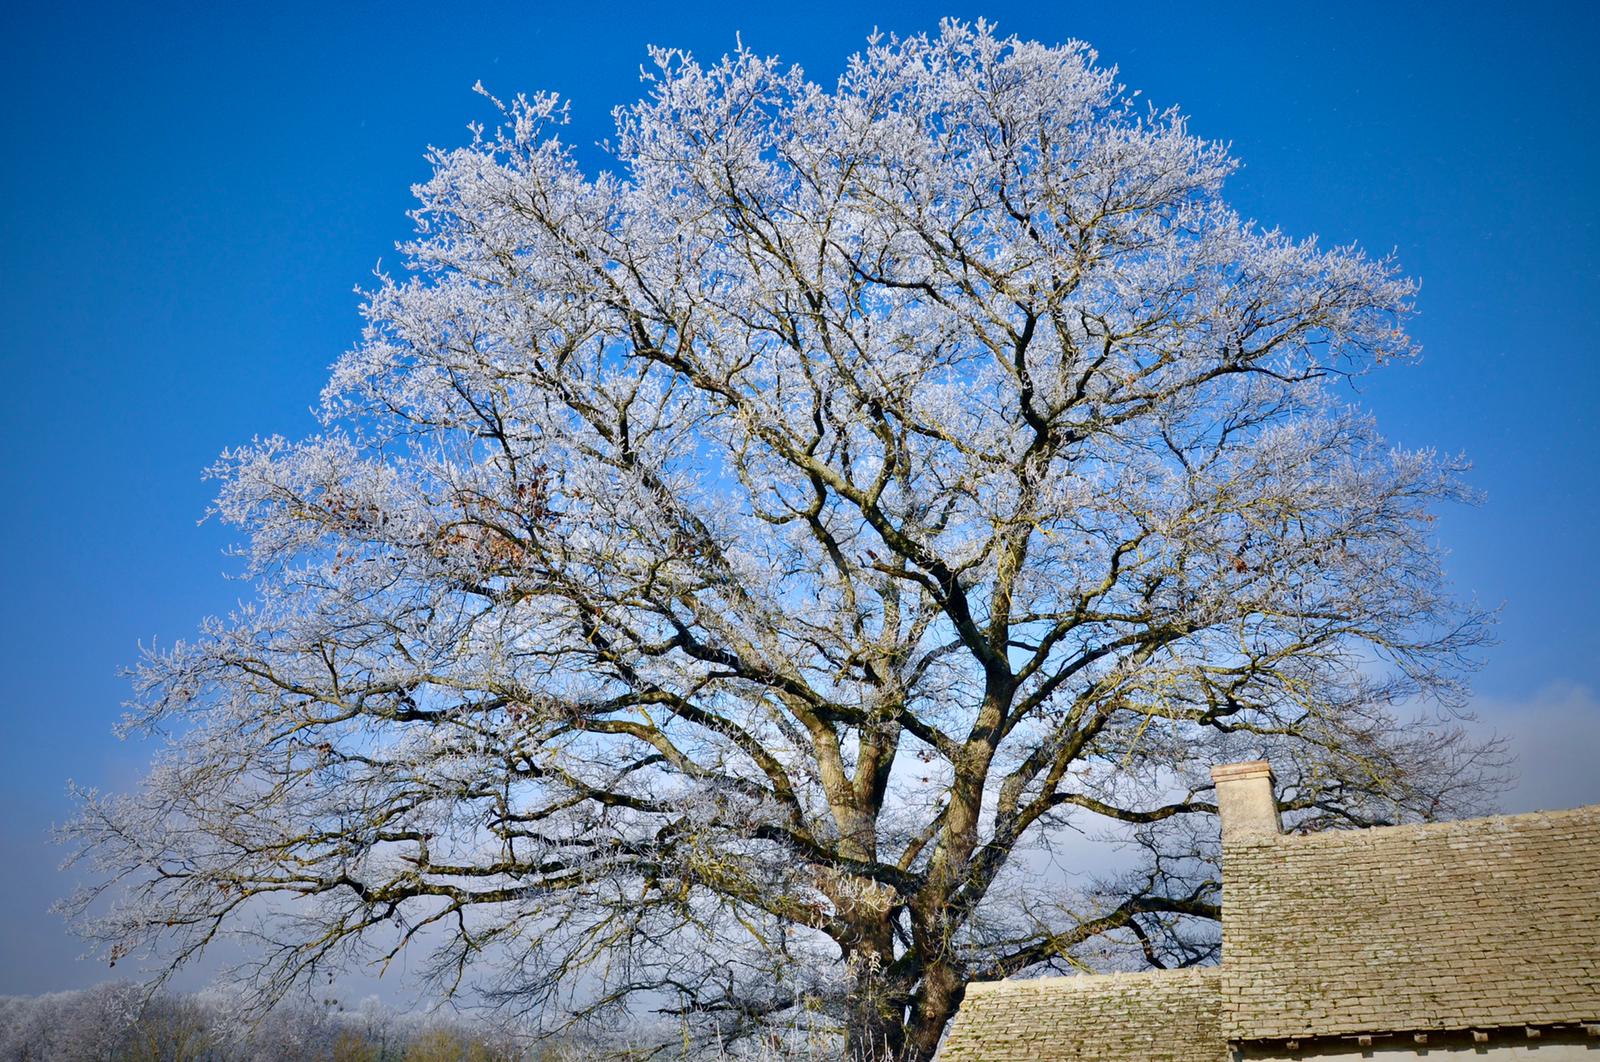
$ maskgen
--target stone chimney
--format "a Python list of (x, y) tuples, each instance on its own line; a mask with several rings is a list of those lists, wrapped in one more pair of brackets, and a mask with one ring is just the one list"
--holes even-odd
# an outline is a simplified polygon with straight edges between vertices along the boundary
[(1282, 832), (1281, 820), (1274, 794), (1274, 777), (1269, 763), (1265, 759), (1215, 766), (1211, 773), (1215, 786), (1224, 842), (1248, 840), (1276, 836)]

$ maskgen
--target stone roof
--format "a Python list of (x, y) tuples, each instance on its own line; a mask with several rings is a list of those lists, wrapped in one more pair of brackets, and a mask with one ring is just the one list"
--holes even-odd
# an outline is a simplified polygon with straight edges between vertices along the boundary
[(1229, 1039), (1242, 1040), (1593, 1022), (1600, 1020), (1600, 805), (1577, 809), (1412, 826), (1270, 837), (1224, 844), (1223, 1027)]
[(1229, 1057), (1221, 1027), (1219, 969), (1215, 968), (1033, 979), (971, 984), (938, 1056), (942, 1062), (1222, 1062)]

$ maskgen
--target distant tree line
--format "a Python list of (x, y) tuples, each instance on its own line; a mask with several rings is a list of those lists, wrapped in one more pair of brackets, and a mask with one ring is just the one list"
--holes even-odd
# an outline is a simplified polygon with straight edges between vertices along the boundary
[(493, 1062), (512, 1059), (554, 1062), (585, 1057), (577, 1046), (530, 1046), (525, 1039), (458, 1016), (398, 1011), (371, 1000), (352, 1010), (333, 1002), (280, 1005), (258, 1020), (240, 1017), (236, 1001), (223, 994), (149, 994), (137, 984), (117, 981), (82, 990), (27, 997), (0, 997), (0, 1060), (7, 1062), (285, 1062), (314, 1059), (341, 1062)]
[(194, 994), (152, 993), (138, 984), (125, 981), (102, 984), (88, 989), (31, 996), (0, 996), (0, 1062), (395, 1062), (577, 1062), (654, 1059), (701, 1062), (816, 1062), (838, 1058), (833, 1046), (796, 1028), (733, 1045), (681, 1042), (676, 1049), (663, 1048), (661, 1031), (632, 1026), (603, 1031), (565, 1031), (553, 1036), (536, 1035), (529, 1027), (495, 1023), (462, 1015), (395, 1009), (371, 998), (350, 1009), (334, 1000), (280, 1004), (257, 1018), (240, 997), (216, 990)]

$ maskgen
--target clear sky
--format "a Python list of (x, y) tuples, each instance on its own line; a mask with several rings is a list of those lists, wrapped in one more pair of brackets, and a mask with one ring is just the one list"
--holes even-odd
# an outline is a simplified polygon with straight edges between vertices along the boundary
[(395, 3), (376, 4), (9, 5), (0, 21), (0, 354), (3, 364), (0, 652), (0, 993), (51, 991), (103, 979), (45, 907), (68, 887), (44, 832), (68, 813), (65, 780), (123, 789), (137, 780), (151, 750), (110, 736), (127, 688), (118, 675), (144, 642), (189, 636), (203, 615), (227, 610), (249, 587), (227, 580), (226, 530), (198, 522), (211, 495), (198, 473), (223, 448), (262, 433), (307, 434), (327, 365), (358, 336), (354, 288), (408, 231), (409, 185), (425, 176), (424, 147), (462, 142), (468, 121), (494, 119), (470, 87), (479, 78), (498, 96), (549, 88), (573, 100), (572, 140), (587, 147), (610, 133), (610, 107), (635, 98), (645, 45), (658, 42), (716, 56), (742, 40), (830, 82), (871, 30), (931, 30), (939, 15), (984, 16), (1027, 38), (1089, 41), (1153, 102), (1182, 106), (1199, 134), (1230, 141), (1245, 166), (1229, 196), (1244, 213), (1293, 233), (1395, 251), (1423, 285), (1415, 329), (1425, 361), (1361, 381), (1359, 394), (1398, 444), (1467, 452), (1486, 504), (1444, 512), (1438, 528), (1458, 590), (1504, 608), (1500, 637), (1476, 683), (1480, 713), (1522, 753), (1523, 782), (1504, 799), (1509, 810), (1600, 801), (1600, 584), (1594, 554), (1600, 499), (1594, 437), (1600, 385), (1600, 69), (1594, 55), (1600, 4), (1240, 3), (1202, 14), (1198, 3), (1000, 3), (942, 7), (863, 0), (837, 4)]

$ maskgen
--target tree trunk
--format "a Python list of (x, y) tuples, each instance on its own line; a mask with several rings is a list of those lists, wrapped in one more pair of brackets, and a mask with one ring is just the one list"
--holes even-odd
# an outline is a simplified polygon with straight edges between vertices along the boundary
[(890, 1001), (882, 999), (874, 1001), (853, 997), (850, 1003), (850, 1014), (846, 1034), (844, 1058), (849, 1062), (899, 1062), (906, 1057), (906, 1030), (901, 1014), (892, 1012), (897, 1008), (883, 1005)]
[(845, 1062), (927, 1062), (932, 1058), (949, 1023), (964, 997), (966, 982), (959, 969), (946, 963), (934, 963), (920, 970), (918, 990), (912, 995), (903, 967), (897, 974), (888, 965), (894, 944), (886, 923), (880, 932), (876, 926), (868, 939), (850, 952), (846, 959), (857, 971), (846, 1011)]
[(848, 951), (845, 958), (855, 971), (853, 990), (847, 1004), (845, 1055), (846, 1062), (900, 1062), (904, 1055), (906, 1032), (907, 997), (904, 987), (894, 983), (888, 972), (894, 958), (893, 933), (886, 916), (879, 916), (863, 927), (856, 946)]
[(945, 1029), (958, 1008), (964, 996), (966, 984), (953, 968), (943, 963), (929, 964), (924, 972), (922, 985), (910, 1013), (899, 1058), (903, 1062), (926, 1062), (933, 1057)]

